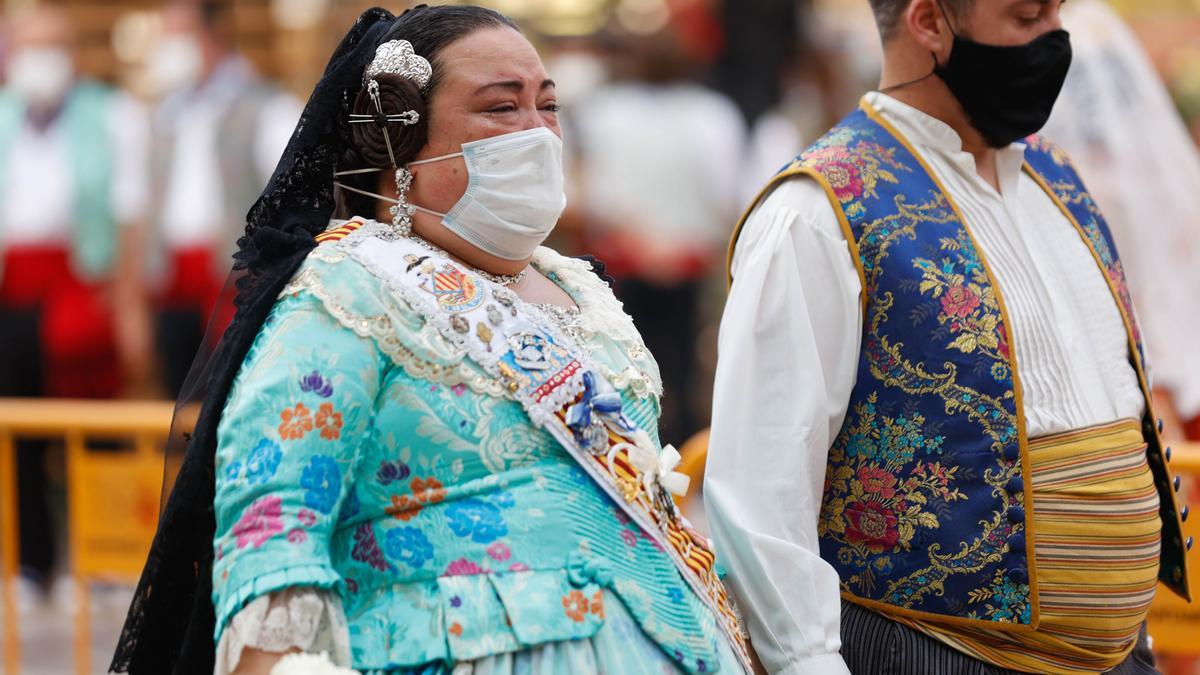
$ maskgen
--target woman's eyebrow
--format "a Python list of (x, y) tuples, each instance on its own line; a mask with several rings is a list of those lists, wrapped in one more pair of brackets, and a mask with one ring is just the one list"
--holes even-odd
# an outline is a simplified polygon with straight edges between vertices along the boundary
[[(524, 89), (524, 82), (517, 80), (506, 80), (489, 83), (482, 86), (475, 90), (474, 95), (478, 95), (489, 89), (497, 88), (519, 92)], [(552, 79), (545, 79), (541, 84), (539, 89), (544, 90), (557, 86)]]

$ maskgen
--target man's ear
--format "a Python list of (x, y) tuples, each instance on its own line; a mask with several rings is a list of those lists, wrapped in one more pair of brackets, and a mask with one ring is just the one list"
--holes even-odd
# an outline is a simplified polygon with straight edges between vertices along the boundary
[(898, 29), (907, 31), (918, 45), (926, 51), (935, 54), (939, 63), (944, 63), (951, 49), (954, 35), (943, 12), (938, 0), (911, 0), (903, 15)]

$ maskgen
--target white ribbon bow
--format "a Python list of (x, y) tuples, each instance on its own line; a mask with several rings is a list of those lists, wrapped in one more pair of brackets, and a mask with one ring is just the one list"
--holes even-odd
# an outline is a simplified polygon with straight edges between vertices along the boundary
[(615, 444), (610, 451), (610, 457), (621, 449), (626, 449), (629, 463), (641, 473), (643, 484), (648, 493), (653, 494), (652, 488), (656, 482), (670, 492), (681, 497), (685, 496), (690, 486), (690, 479), (687, 475), (674, 471), (681, 461), (681, 454), (670, 444), (663, 446), (661, 453), (655, 454), (653, 450), (653, 444), (645, 432), (640, 430), (631, 443), (626, 442)]
[(690, 486), (690, 476), (673, 470), (681, 463), (682, 456), (673, 445), (668, 444), (663, 447), (658, 459), (657, 473), (660, 484), (670, 492), (680, 497), (686, 496)]

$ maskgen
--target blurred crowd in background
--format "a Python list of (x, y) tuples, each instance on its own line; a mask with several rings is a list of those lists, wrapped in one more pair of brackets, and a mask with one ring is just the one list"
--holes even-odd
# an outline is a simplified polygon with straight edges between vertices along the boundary
[[(369, 2), (339, 0), (156, 1), (152, 0), (5, 0), (0, 37), (0, 397), (175, 398), (206, 333), (214, 337), (229, 315), (217, 305), (246, 212), (265, 184), (334, 43)], [(854, 106), (878, 80), (879, 41), (865, 0), (490, 0), (481, 2), (515, 17), (540, 50), (558, 89), (569, 168), (568, 210), (548, 245), (568, 254), (590, 253), (602, 260), (661, 368), (666, 385), (662, 437), (678, 445), (708, 424), (718, 320), (724, 299), (725, 243), (741, 211), (769, 176)], [(1175, 411), (1174, 435), (1200, 437), (1200, 323), (1193, 304), (1200, 287), (1200, 159), (1200, 0), (1072, 0), (1066, 10), (1077, 58), (1049, 134), (1066, 144), (1114, 225), (1147, 333), (1160, 394)], [(32, 587), (46, 590), (60, 564), (61, 458), (46, 444), (24, 443), (19, 452), (22, 567)], [(405, 3), (381, 3), (398, 12)]]

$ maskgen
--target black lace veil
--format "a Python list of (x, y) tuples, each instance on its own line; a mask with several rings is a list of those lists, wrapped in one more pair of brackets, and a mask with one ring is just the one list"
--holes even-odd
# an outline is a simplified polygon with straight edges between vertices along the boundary
[(114, 672), (141, 674), (211, 675), (214, 668), (214, 611), (211, 599), (212, 539), (214, 531), (214, 459), (218, 422), (231, 385), (246, 354), (280, 292), (315, 245), (313, 237), (326, 228), (335, 206), (333, 175), (338, 156), (350, 137), (347, 121), (360, 86), (363, 70), (399, 19), (385, 9), (373, 8), (363, 13), (337, 47), (310, 98), (266, 189), (251, 209), (222, 301), (234, 304), (235, 314), (209, 358), (198, 357), (185, 383), (169, 436), (164, 490), (173, 487), (163, 509), (157, 531), (110, 668)]

